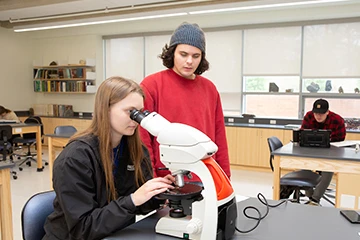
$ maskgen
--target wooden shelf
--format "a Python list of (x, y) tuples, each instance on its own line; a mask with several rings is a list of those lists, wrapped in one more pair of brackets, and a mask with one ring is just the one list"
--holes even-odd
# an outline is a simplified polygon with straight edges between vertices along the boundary
[(67, 68), (92, 68), (96, 66), (88, 65), (74, 64), (70, 64), (68, 65), (59, 65), (43, 66), (35, 66), (32, 68), (37, 69), (50, 69)]
[(51, 94), (95, 94), (95, 92), (34, 92), (36, 93)]
[(39, 93), (91, 93), (95, 93), (96, 89), (95, 85), (96, 79), (95, 66), (89, 65), (73, 64), (68, 65), (62, 65), (40, 66), (33, 66), (33, 80), (34, 92)]

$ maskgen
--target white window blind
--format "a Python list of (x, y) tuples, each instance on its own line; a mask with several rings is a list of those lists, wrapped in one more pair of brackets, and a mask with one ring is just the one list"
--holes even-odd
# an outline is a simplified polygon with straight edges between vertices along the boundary
[(202, 75), (207, 78), (213, 82), (216, 86), (219, 92), (224, 93), (229, 93), (240, 92), (241, 88), (241, 75), (242, 35), (242, 30), (236, 30), (234, 31), (223, 31), (211, 32), (205, 33), (206, 39), (206, 58), (209, 62), (210, 66), (209, 70)]
[(244, 30), (244, 75), (299, 75), (300, 71), (301, 49), (301, 26), (297, 27), (274, 28), (256, 29)]
[(354, 23), (335, 24), (323, 25), (318, 25), (306, 26), (304, 29), (304, 52), (303, 77), (345, 77), (360, 76), (360, 22)]
[(163, 60), (158, 57), (162, 52), (163, 47), (167, 44), (169, 43), (171, 36), (169, 35), (162, 35), (160, 36), (153, 36), (145, 37), (145, 76), (147, 76), (156, 72), (166, 69), (166, 67), (162, 65), (162, 61)]
[(106, 78), (113, 76), (119, 76), (131, 79), (139, 83), (144, 77), (144, 37), (134, 37), (132, 38), (125, 38), (109, 39), (105, 41), (106, 53), (105, 52), (106, 70)]

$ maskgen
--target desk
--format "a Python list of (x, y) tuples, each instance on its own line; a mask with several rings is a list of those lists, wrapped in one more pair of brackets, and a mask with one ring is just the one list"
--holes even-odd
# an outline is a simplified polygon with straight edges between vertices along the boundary
[(1, 161), (0, 164), (0, 220), (0, 224), (1, 240), (13, 240), (12, 209), (11, 194), (10, 177), (10, 173), (9, 168), (13, 168), (16, 164), (3, 161)]
[(21, 123), (17, 123), (15, 124), (7, 124), (10, 125), (12, 128), (12, 134), (19, 134), (32, 133), (36, 133), (36, 138), (37, 158), (37, 170), (38, 172), (43, 171), (42, 158), (42, 150), (41, 131), (41, 124), (36, 124), (30, 123), (32, 124)]
[[(354, 148), (340, 148), (332, 146), (329, 148), (321, 148), (301, 147), (297, 144), (289, 143), (271, 153), (274, 155), (273, 167), (274, 165), (273, 186), (273, 197), (275, 200), (279, 199), (281, 168), (298, 169), (304, 169), (326, 171), (338, 173), (336, 183), (336, 190), (335, 207), (353, 208), (358, 209), (360, 204), (359, 200), (360, 192), (360, 152), (356, 152)], [(354, 196), (352, 207), (348, 198)], [(344, 204), (340, 204), (342, 200)]]
[[(345, 219), (340, 213), (340, 209), (304, 205), (292, 203), (288, 203), (275, 208), (271, 208), (267, 217), (261, 221), (260, 225), (253, 231), (247, 234), (243, 234), (236, 232), (232, 239), (247, 240), (262, 240), (273, 239), (281, 240), (328, 239), (336, 239), (359, 240), (360, 224), (352, 224)], [(162, 210), (161, 211), (146, 218), (104, 239), (107, 240), (140, 240), (147, 239), (158, 240), (179, 239), (155, 233), (155, 226), (158, 220), (162, 216), (168, 211)], [(255, 224), (255, 220), (250, 220), (245, 218), (242, 212), (245, 207), (251, 205), (256, 206), (263, 215), (265, 212), (265, 206), (260, 204), (257, 199), (251, 198), (237, 203), (238, 218), (236, 225), (240, 230), (246, 230), (252, 228)]]
[[(52, 183), (52, 174), (53, 175), (52, 171), (55, 158), (55, 151), (54, 147), (56, 146), (60, 147), (64, 147), (68, 142), (70, 138), (73, 134), (46, 134), (45, 137), (48, 137), (48, 150), (49, 160), (48, 158), (49, 163), (49, 167), (50, 171), (49, 170), (50, 180), (50, 184), (51, 182)], [(52, 184), (51, 187), (52, 189)]]

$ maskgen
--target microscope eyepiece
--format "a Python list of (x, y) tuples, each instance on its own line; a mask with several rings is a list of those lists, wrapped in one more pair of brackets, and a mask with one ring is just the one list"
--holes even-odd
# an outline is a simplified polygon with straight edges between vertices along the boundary
[(130, 114), (130, 118), (138, 123), (141, 123), (142, 119), (143, 119), (151, 112), (147, 111), (141, 112), (140, 110), (134, 109), (132, 110), (131, 110)]

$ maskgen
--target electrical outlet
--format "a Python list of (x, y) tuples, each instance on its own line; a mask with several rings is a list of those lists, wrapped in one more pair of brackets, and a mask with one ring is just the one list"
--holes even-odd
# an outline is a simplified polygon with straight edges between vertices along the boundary
[(231, 123), (235, 122), (234, 121), (234, 118), (228, 118), (228, 122)]
[(276, 124), (276, 120), (270, 120), (270, 124)]
[(250, 119), (249, 118), (248, 123), (255, 123), (255, 119)]

